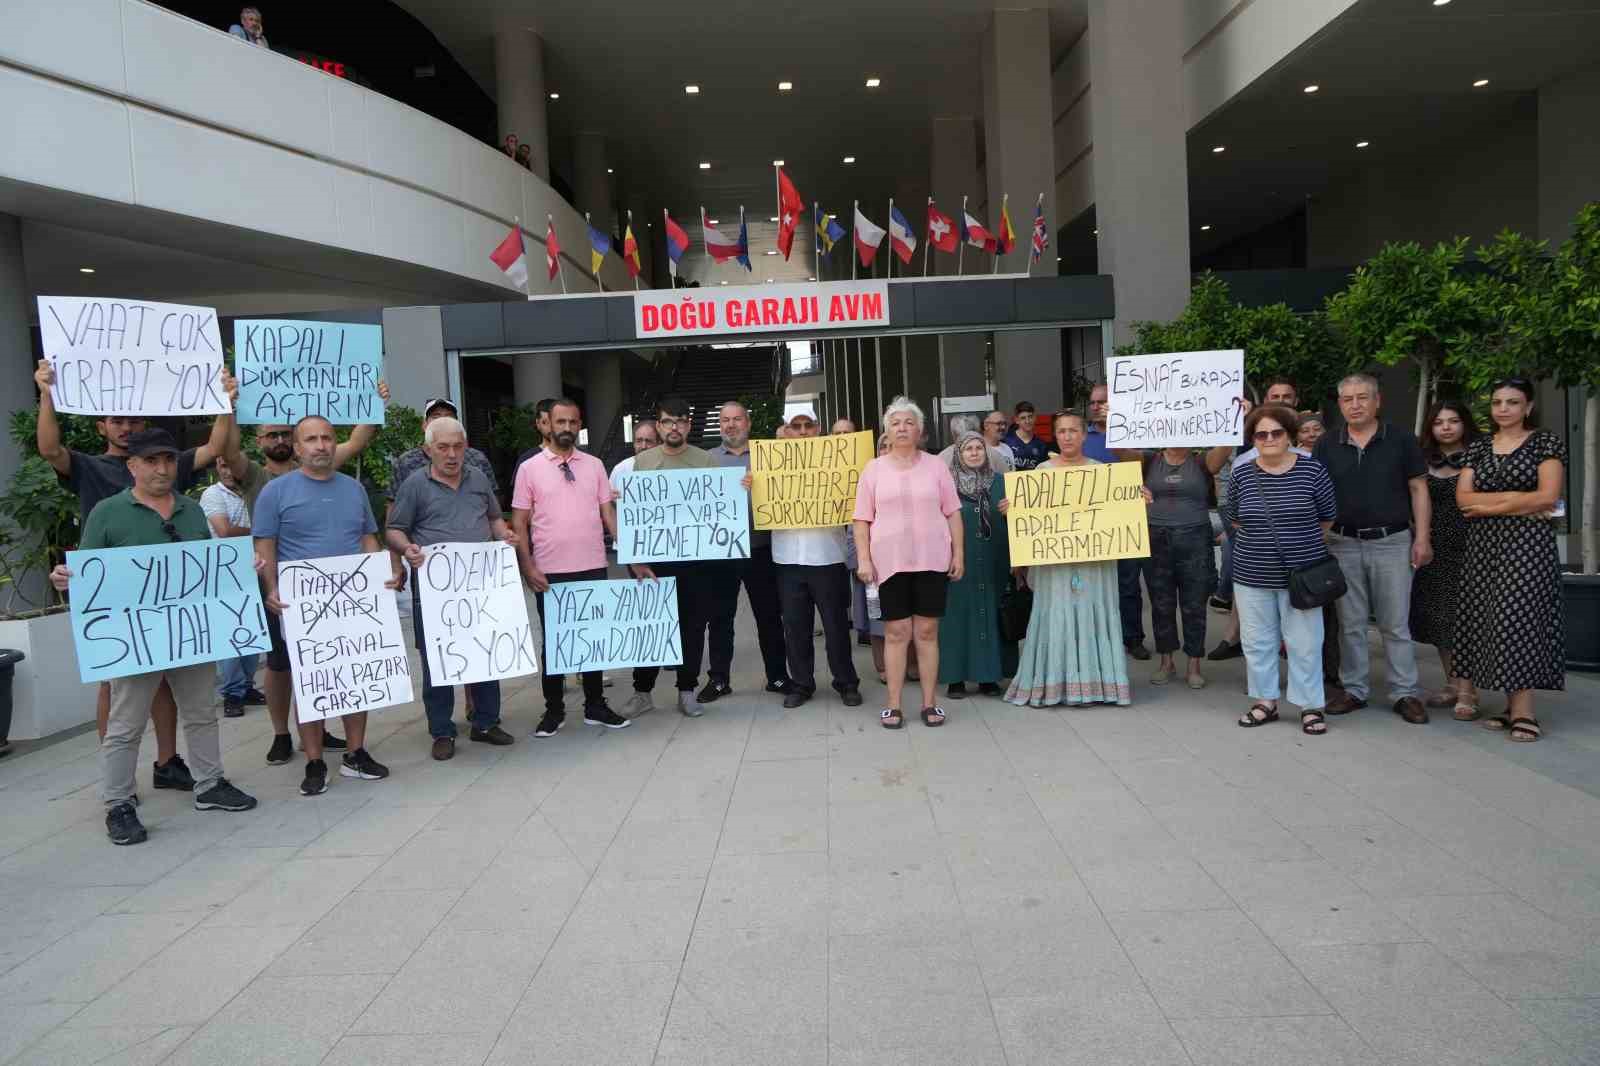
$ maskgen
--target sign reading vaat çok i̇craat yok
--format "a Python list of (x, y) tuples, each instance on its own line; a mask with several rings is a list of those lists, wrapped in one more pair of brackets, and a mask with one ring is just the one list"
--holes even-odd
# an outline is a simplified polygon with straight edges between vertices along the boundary
[(751, 441), (751, 486), (753, 527), (757, 530), (823, 528), (849, 524), (853, 515), (857, 486), (865, 466), (873, 456), (873, 436), (870, 431), (832, 436)]
[(1241, 442), (1244, 412), (1240, 401), (1245, 393), (1242, 349), (1113, 357), (1105, 361), (1109, 407), (1106, 426), (1106, 446), (1117, 450), (1237, 445)]
[(222, 348), (213, 308), (113, 298), (40, 296), (38, 300), (42, 355), (53, 367), (52, 404), (58, 412), (103, 417), (114, 416), (150, 417), (222, 414), (230, 409), (220, 378), (223, 369)]
[(1029, 471), (1009, 472), (1004, 475), (1010, 552), (1012, 566), (1047, 565), (1148, 557), (1150, 553), (1141, 463), (1120, 462), (1111, 464), (1089, 463), (1077, 466), (1044, 465)]
[(234, 348), (239, 389), (237, 416), (240, 424), (291, 424), (305, 416), (318, 415), (337, 425), (382, 424), (385, 420), (385, 405), (377, 390), (382, 373), (382, 329), (379, 325), (289, 320), (238, 320), (234, 323)]
[(434, 685), (471, 684), (537, 673), (539, 668), (515, 548), (501, 541), (481, 542), (442, 542), (425, 547), (425, 558), (412, 579), (417, 582), (427, 663)]
[(616, 502), (618, 562), (641, 563), (750, 558), (749, 499), (742, 485), (744, 470), (735, 468), (698, 468), (630, 473), (620, 478), (620, 495)]
[(402, 636), (394, 594), (385, 584), (392, 572), (387, 551), (278, 563), (278, 597), (284, 607), (281, 618), (283, 634), (289, 654), (298, 719), (307, 722), (411, 702), (412, 695), (410, 659)]
[(635, 294), (635, 330), (640, 339), (735, 333), (765, 333), (803, 330), (863, 328), (890, 325), (888, 283), (883, 279), (821, 283), (787, 284), (721, 289), (638, 290)]

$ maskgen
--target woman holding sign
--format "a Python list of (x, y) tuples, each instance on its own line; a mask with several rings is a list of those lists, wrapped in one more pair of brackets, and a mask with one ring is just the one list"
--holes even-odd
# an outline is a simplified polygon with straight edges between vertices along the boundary
[(999, 602), (1010, 568), (1005, 526), (997, 511), (1004, 498), (1004, 486), (982, 434), (970, 429), (959, 437), (948, 460), (961, 504), (967, 574), (950, 586), (948, 608), (952, 616), (966, 620), (964, 625), (940, 627), (939, 681), (947, 685), (948, 698), (966, 698), (966, 680), (978, 681), (981, 694), (1000, 695), (999, 681), (1015, 669), (1016, 645), (1002, 642), (999, 631)]

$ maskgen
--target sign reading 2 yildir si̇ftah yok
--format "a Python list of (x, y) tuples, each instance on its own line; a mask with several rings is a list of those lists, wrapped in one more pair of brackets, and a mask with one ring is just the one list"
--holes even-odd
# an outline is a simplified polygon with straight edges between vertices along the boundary
[(403, 640), (393, 591), (386, 587), (392, 571), (387, 551), (279, 563), (278, 599), (283, 603), (282, 628), (290, 659), (298, 721), (307, 722), (411, 702), (412, 697), (409, 656)]
[(620, 498), (616, 501), (618, 562), (625, 563), (646, 563), (750, 558), (749, 501), (742, 483), (744, 470), (735, 468), (700, 468), (632, 473), (620, 478)]
[(768, 285), (721, 289), (640, 290), (635, 292), (635, 326), (638, 339), (714, 334), (765, 333), (803, 330), (872, 328), (890, 325), (887, 281), (878, 280)]
[(545, 667), (554, 675), (652, 666), (672, 666), (682, 663), (681, 636), (676, 593), (676, 578), (668, 576), (654, 581), (614, 580), (552, 584), (545, 600)]
[(469, 684), (538, 673), (538, 663), (516, 551), (504, 542), (451, 543), (432, 544), (424, 549), (425, 557), (413, 579), (418, 582), (426, 656), (431, 678), (436, 685)]
[(81, 680), (87, 683), (269, 651), (265, 614), (253, 566), (254, 554), (250, 537), (68, 552), (71, 623)]
[(849, 524), (853, 515), (857, 485), (867, 462), (873, 457), (873, 436), (869, 431), (823, 437), (751, 441), (751, 486), (753, 525), (756, 530), (822, 528)]
[(1121, 462), (1108, 464), (1092, 463), (1076, 466), (1043, 466), (1030, 470), (1004, 474), (1011, 564), (1015, 566), (1047, 565), (1148, 557), (1150, 553), (1141, 463)]
[(1209, 447), (1240, 444), (1244, 414), (1240, 401), (1245, 394), (1242, 350), (1228, 350), (1112, 357), (1106, 361), (1109, 408), (1106, 427), (1106, 446), (1115, 449), (1153, 449), (1169, 447)]
[(291, 424), (305, 416), (318, 415), (337, 425), (382, 424), (385, 420), (385, 405), (377, 390), (382, 373), (382, 329), (379, 325), (281, 320), (239, 320), (234, 323), (234, 347), (239, 388), (238, 419), (241, 424)]
[(52, 403), (58, 412), (96, 416), (174, 417), (225, 413), (230, 410), (220, 378), (223, 369), (222, 348), (213, 308), (112, 298), (40, 296), (38, 302), (43, 357), (53, 366)]

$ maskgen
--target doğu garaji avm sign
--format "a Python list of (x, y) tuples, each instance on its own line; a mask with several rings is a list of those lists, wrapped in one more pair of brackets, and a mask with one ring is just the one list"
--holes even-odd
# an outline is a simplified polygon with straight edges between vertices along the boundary
[(639, 339), (665, 338), (715, 334), (761, 333), (882, 327), (890, 325), (887, 281), (862, 280), (809, 284), (766, 285), (721, 289), (642, 290), (635, 293), (635, 330)]

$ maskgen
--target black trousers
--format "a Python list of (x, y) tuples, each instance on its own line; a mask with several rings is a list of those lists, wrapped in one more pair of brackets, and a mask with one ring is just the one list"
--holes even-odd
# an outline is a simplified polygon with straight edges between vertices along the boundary
[(1170, 654), (1181, 646), (1177, 618), (1181, 617), (1182, 629), (1181, 647), (1186, 657), (1199, 658), (1206, 654), (1205, 644), (1207, 600), (1215, 587), (1214, 545), (1211, 526), (1207, 523), (1178, 527), (1151, 525), (1149, 529), (1150, 557), (1146, 560), (1145, 577), (1152, 604), (1152, 620), (1156, 652)]
[[(544, 672), (541, 680), (546, 712), (564, 713), (563, 675)], [(585, 710), (592, 709), (605, 705), (603, 690), (603, 674), (598, 671), (586, 671), (581, 674)], [(582, 571), (561, 573), (546, 573), (546, 578), (552, 586), (560, 583), (605, 580), (608, 574), (605, 567)], [(540, 593), (535, 597), (543, 631), (545, 624), (545, 605), (546, 593)]]
[[(716, 614), (717, 606), (737, 595), (736, 577), (727, 562), (694, 561), (675, 563), (652, 563), (651, 568), (658, 577), (675, 577), (677, 584), (677, 599), (683, 657), (681, 665), (677, 669), (677, 690), (690, 692), (696, 688), (705, 647), (705, 635)], [(634, 690), (640, 692), (651, 692), (662, 667), (637, 667), (633, 672)]]
[(1143, 602), (1140, 586), (1140, 579), (1143, 575), (1148, 586), (1148, 559), (1142, 558), (1117, 559), (1120, 617), (1124, 644), (1141, 644), (1145, 638), (1142, 618), (1143, 614)]
[(767, 680), (771, 682), (783, 682), (787, 677), (785, 640), (776, 569), (772, 559), (770, 544), (752, 548), (750, 559), (710, 564), (729, 569), (734, 577), (719, 589), (727, 598), (719, 603), (710, 625), (709, 675), (712, 680), (728, 683), (734, 654), (735, 630), (739, 587), (742, 583), (750, 603)]
[(787, 655), (788, 676), (794, 685), (808, 693), (815, 692), (815, 647), (813, 637), (813, 612), (821, 618), (824, 634), (824, 645), (834, 689), (841, 691), (859, 686), (859, 678), (853, 662), (849, 614), (851, 591), (847, 569), (842, 563), (817, 566), (776, 564)]

